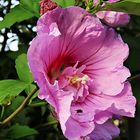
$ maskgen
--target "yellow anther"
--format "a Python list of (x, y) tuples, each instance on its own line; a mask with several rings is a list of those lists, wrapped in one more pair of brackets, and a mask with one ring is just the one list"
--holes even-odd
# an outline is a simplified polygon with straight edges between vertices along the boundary
[(70, 83), (73, 84), (77, 84), (75, 83), (79, 82), (79, 77), (76, 75), (74, 75), (74, 76), (70, 78)]
[(119, 126), (120, 122), (119, 120), (115, 120), (113, 121), (116, 126)]
[(83, 84), (87, 84), (85, 83), (87, 82), (89, 78), (88, 75), (84, 75), (81, 79), (81, 83)]
[(87, 82), (88, 80), (89, 79), (87, 75), (84, 75), (84, 76), (80, 78), (76, 75), (72, 76), (74, 77), (70, 77), (70, 83), (73, 84), (79, 84), (81, 81), (82, 84), (86, 84), (86, 80)]

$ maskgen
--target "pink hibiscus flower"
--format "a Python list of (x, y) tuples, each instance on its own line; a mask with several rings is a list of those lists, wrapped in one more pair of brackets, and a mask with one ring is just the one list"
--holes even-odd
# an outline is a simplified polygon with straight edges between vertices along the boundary
[[(105, 23), (110, 26), (115, 27), (119, 26), (123, 26), (129, 23), (130, 19), (130, 16), (126, 13), (122, 12), (108, 11), (98, 11), (100, 12), (96, 13), (96, 16), (99, 18)], [(109, 0), (106, 2), (111, 3), (116, 2), (120, 0)], [(96, 4), (98, 1), (99, 0), (95, 0), (94, 3), (95, 6)]]
[(96, 133), (98, 126), (105, 124), (108, 119), (111, 119), (114, 114), (123, 116), (134, 117), (135, 107), (135, 99), (132, 95), (131, 86), (126, 80), (130, 75), (129, 70), (122, 65), (128, 54), (128, 46), (122, 41), (120, 36), (116, 34), (113, 29), (103, 25), (98, 19), (87, 12), (83, 9), (78, 7), (71, 7), (63, 9), (59, 7), (43, 15), (39, 20), (37, 26), (37, 35), (32, 42), (28, 52), (28, 59), (30, 68), (37, 83), (40, 89), (39, 98), (45, 100), (54, 108), (61, 126), (64, 136), (70, 140), (77, 140), (85, 138), (85, 136)]

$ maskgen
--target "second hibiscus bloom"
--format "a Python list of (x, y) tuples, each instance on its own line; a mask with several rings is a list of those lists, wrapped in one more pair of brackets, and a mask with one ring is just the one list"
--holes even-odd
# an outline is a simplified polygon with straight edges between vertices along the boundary
[[(100, 135), (107, 139), (119, 134), (118, 128), (111, 123), (110, 119), (115, 115), (133, 117), (135, 110), (135, 99), (132, 95), (131, 86), (126, 80), (130, 75), (129, 70), (122, 65), (128, 54), (128, 46), (122, 41), (120, 36), (115, 33), (113, 29), (103, 25), (97, 18), (91, 15), (81, 8), (75, 7), (64, 8), (64, 9), (58, 7), (50, 12), (48, 12), (39, 19), (37, 27), (37, 35), (33, 40), (29, 49), (28, 54), (29, 66), (40, 89), (39, 98), (45, 100), (51, 104), (54, 108), (64, 134), (69, 140), (77, 140), (89, 138), (99, 140), (95, 138), (99, 135), (97, 131), (101, 131), (107, 134), (102, 134)], [(114, 132), (110, 130), (114, 128)]]
[[(105, 23), (110, 26), (114, 27), (123, 26), (129, 23), (130, 17), (127, 13), (122, 12), (108, 11), (100, 11), (96, 13), (96, 16), (100, 19)], [(106, 3), (112, 3), (117, 2), (120, 0), (107, 0)], [(95, 5), (97, 4), (99, 0), (94, 0), (94, 5)], [(105, 3), (102, 4), (105, 5)]]

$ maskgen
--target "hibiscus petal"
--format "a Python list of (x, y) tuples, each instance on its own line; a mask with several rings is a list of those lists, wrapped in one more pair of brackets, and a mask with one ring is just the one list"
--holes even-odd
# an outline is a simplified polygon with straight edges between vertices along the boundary
[[(73, 99), (73, 93), (71, 92), (66, 92), (59, 90), (58, 84), (55, 80), (54, 84), (50, 84), (49, 81), (49, 79), (47, 75), (47, 69), (49, 65), (55, 58), (59, 54), (59, 50), (55, 49), (53, 49), (53, 47), (55, 48), (59, 45), (59, 41), (58, 38), (51, 36), (47, 34), (42, 34), (38, 36), (32, 41), (31, 47), (29, 48), (28, 55), (29, 65), (31, 70), (34, 74), (34, 78), (37, 82), (40, 88), (39, 97), (40, 99), (44, 99), (48, 102), (54, 107), (59, 119), (62, 126), (62, 129), (66, 129), (64, 127), (65, 121), (69, 118), (70, 114), (70, 106)], [(53, 50), (51, 50), (52, 47)], [(47, 44), (46, 42), (47, 39)], [(36, 55), (35, 57), (33, 56)], [(65, 106), (65, 110), (64, 108)]]
[(124, 60), (127, 58), (129, 51), (127, 44), (123, 43), (120, 37), (111, 29), (109, 29), (107, 34), (106, 39), (102, 45), (99, 51), (91, 57), (90, 58), (90, 59), (85, 62), (87, 66), (86, 70), (84, 72), (88, 74), (93, 80), (95, 85), (94, 85), (99, 92), (100, 90), (103, 94), (110, 95), (115, 95), (119, 94), (122, 90), (123, 89), (125, 80), (130, 76), (130, 74), (129, 70), (125, 67), (123, 65)]
[[(84, 121), (88, 122), (93, 120), (95, 122), (99, 124), (103, 124), (106, 121), (111, 118), (113, 114), (125, 116), (132, 117), (134, 117), (136, 100), (132, 95), (131, 87), (129, 83), (125, 83), (125, 85), (123, 91), (118, 95), (114, 96), (110, 96), (97, 94), (98, 95), (89, 94), (85, 101), (82, 103), (72, 104), (72, 109), (71, 107), (73, 117), (78, 121), (80, 122), (84, 122)], [(76, 113), (77, 110), (81, 110), (81, 112), (80, 113)]]
[(96, 114), (100, 113), (101, 110), (101, 112), (106, 110), (108, 113), (108, 111), (113, 113), (114, 114), (125, 116), (132, 117), (134, 117), (135, 109), (136, 99), (132, 96), (132, 92), (130, 84), (128, 82), (126, 83), (125, 84), (124, 88), (121, 93), (115, 96), (99, 95), (89, 95), (89, 97), (88, 97), (86, 102), (87, 104), (87, 106), (85, 106), (85, 108), (89, 108), (88, 107), (89, 106), (90, 109), (92, 105), (93, 110), (96, 111)]
[(84, 60), (97, 51), (102, 43), (106, 34), (105, 35), (106, 29), (106, 27), (102, 25), (102, 24), (98, 19), (91, 15), (83, 9), (78, 7), (70, 7), (63, 9), (61, 8), (57, 8), (52, 11), (45, 14), (39, 19), (37, 27), (38, 29), (38, 34), (42, 34), (47, 33), (49, 34), (53, 31), (49, 30), (52, 29), (52, 25), (55, 26), (55, 30), (59, 30), (61, 34), (60, 38), (61, 42), (60, 41), (59, 49), (61, 50), (61, 54), (66, 55), (72, 59), (74, 64), (78, 61), (82, 62)]
[(67, 138), (70, 140), (78, 140), (83, 136), (85, 136), (92, 132), (94, 128), (95, 127), (93, 122), (80, 123), (72, 118), (71, 116), (66, 123), (66, 128), (67, 128), (64, 134), (66, 137)]
[(31, 43), (31, 45), (28, 51), (28, 57), (29, 65), (31, 70), (34, 74), (34, 79), (38, 81), (37, 77), (38, 78), (39, 78), (38, 73), (44, 73), (44, 71), (47, 75), (47, 72), (51, 63), (57, 58), (60, 53), (60, 51), (58, 47), (59, 45), (59, 39), (60, 38), (56, 37), (46, 34), (42, 34), (37, 36), (36, 37)]
[(87, 137), (91, 137), (90, 138), (89, 140), (113, 140), (111, 139), (119, 135), (120, 131), (118, 127), (114, 125), (111, 121), (107, 121), (107, 122), (101, 125), (95, 125), (95, 127), (94, 131)]

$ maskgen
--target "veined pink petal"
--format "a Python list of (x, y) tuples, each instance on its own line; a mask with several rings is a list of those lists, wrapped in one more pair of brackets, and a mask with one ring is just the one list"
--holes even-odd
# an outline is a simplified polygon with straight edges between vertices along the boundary
[(65, 131), (64, 135), (70, 140), (80, 140), (81, 137), (86, 136), (86, 135), (91, 133), (94, 129), (94, 127), (95, 127), (93, 122), (86, 122), (80, 123), (72, 118), (69, 118), (67, 122), (66, 123), (67, 130)]
[(108, 121), (102, 125), (97, 125), (95, 126), (95, 130), (89, 135), (82, 140), (112, 140), (112, 138), (114, 138), (119, 135), (120, 131), (118, 127), (114, 125), (111, 121)]
[(125, 61), (127, 57), (129, 52), (127, 44), (123, 43), (120, 37), (111, 29), (108, 30), (108, 35), (106, 35), (106, 39), (96, 54), (93, 55), (88, 58), (90, 59), (86, 59), (84, 63), (85, 63), (87, 67), (86, 68), (84, 71), (86, 73), (96, 82), (94, 83), (96, 88), (103, 93), (109, 95), (115, 95), (119, 93), (120, 93), (124, 86), (124, 82), (126, 79), (126, 78), (130, 76), (130, 74), (129, 70), (125, 67), (123, 65), (124, 59)]
[[(112, 118), (113, 113), (114, 114), (122, 116), (134, 117), (135, 110), (134, 105), (135, 107), (136, 102), (135, 98), (132, 96), (132, 92), (131, 87), (129, 83), (126, 83), (124, 88), (122, 92), (118, 95), (114, 96), (101, 95), (97, 94), (98, 95), (92, 94), (88, 95), (85, 101), (81, 103), (77, 103), (72, 105), (71, 109), (72, 113), (72, 115), (74, 118), (76, 120), (80, 122), (89, 121), (89, 122), (93, 120), (97, 123), (99, 124), (103, 124), (104, 123), (110, 118)], [(75, 112), (78, 110), (80, 110), (79, 114)]]
[(90, 105), (94, 104), (94, 105), (96, 109), (99, 108), (99, 109), (96, 113), (98, 116), (98, 113), (97, 112), (104, 111), (106, 110), (107, 112), (105, 113), (109, 112), (113, 112), (111, 113), (123, 116), (134, 117), (135, 109), (133, 106), (136, 104), (136, 100), (135, 99), (132, 95), (132, 92), (131, 87), (129, 83), (126, 83), (124, 87), (124, 88), (121, 93), (115, 96), (98, 95), (93, 95), (94, 97), (89, 96), (87, 99), (87, 106), (89, 102), (89, 107), (90, 109)]

